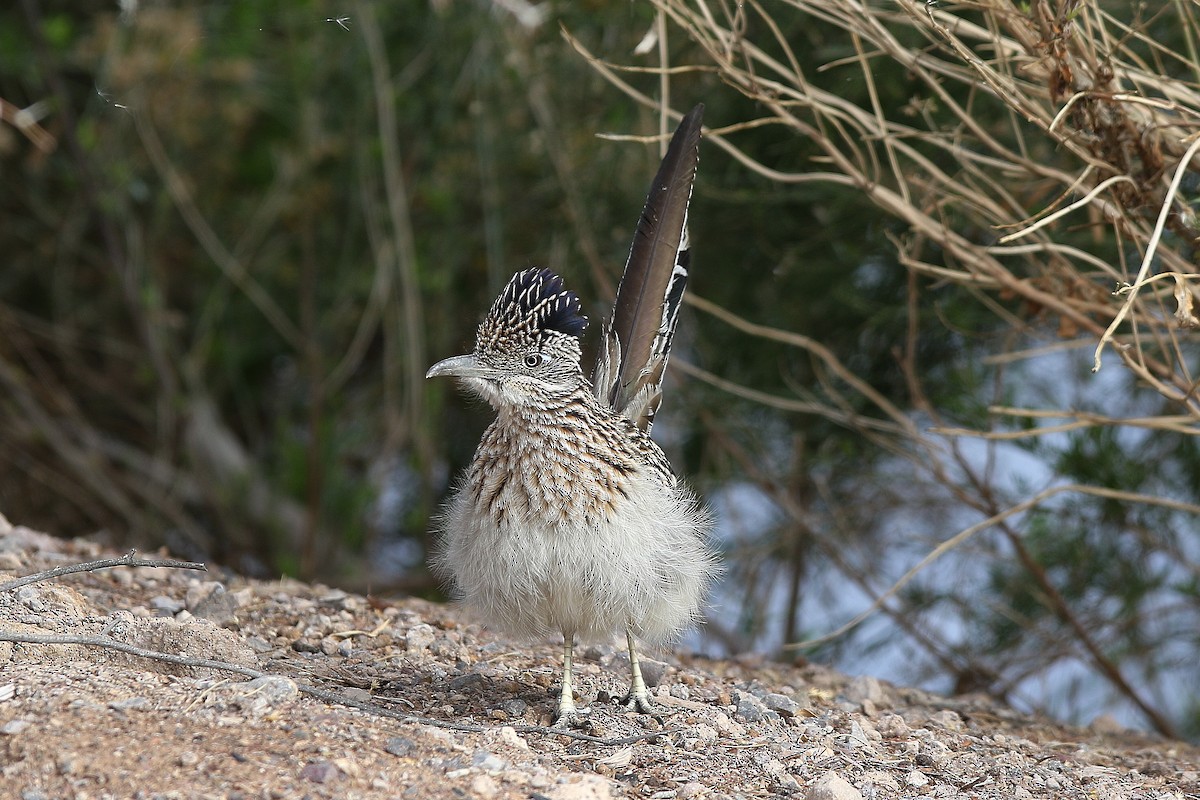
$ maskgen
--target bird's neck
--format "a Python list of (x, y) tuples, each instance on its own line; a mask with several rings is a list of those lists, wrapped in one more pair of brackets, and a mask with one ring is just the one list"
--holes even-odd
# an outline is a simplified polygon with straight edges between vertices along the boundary
[(550, 427), (560, 427), (565, 419), (590, 416), (599, 412), (598, 403), (586, 381), (569, 391), (548, 393), (535, 401), (517, 404), (513, 403), (504, 403), (497, 407), (497, 423), (506, 427), (534, 432)]

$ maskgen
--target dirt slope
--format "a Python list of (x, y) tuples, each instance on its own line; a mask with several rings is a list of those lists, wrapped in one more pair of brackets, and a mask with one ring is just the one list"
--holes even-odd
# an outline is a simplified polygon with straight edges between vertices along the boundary
[[(1101, 800), (1176, 800), (1200, 796), (1200, 753), (1193, 747), (1119, 731), (1103, 734), (1051, 725), (981, 700), (946, 699), (824, 670), (748, 661), (723, 662), (667, 653), (648, 670), (664, 715), (661, 720), (625, 712), (608, 701), (627, 687), (626, 660), (617, 647), (585, 647), (578, 660), (581, 699), (593, 708), (587, 734), (604, 742), (568, 738), (547, 730), (560, 661), (557, 645), (512, 643), (471, 625), (458, 610), (412, 599), (382, 604), (317, 585), (250, 581), (229, 575), (143, 568), (122, 568), (71, 575), (0, 594), (0, 634), (102, 637), (139, 648), (232, 664), (244, 674), (156, 661), (94, 646), (0, 642), (0, 798), (554, 798), (702, 798), (790, 796), (820, 798), (1095, 798)], [(110, 555), (87, 541), (66, 542), (9, 524), (0, 517), (0, 581), (53, 567)], [(405, 721), (317, 699), (302, 690), (311, 686), (338, 693), (351, 701), (422, 719)]]

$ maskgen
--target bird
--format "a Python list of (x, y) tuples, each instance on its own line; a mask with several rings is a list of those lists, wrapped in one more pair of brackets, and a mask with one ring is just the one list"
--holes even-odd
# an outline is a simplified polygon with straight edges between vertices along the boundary
[(426, 377), (454, 376), (466, 391), (487, 401), (496, 413), (443, 510), (433, 569), (450, 583), (451, 592), (487, 625), (526, 639), (563, 635), (563, 672), (554, 725), (581, 727), (588, 717), (574, 702), (573, 655), (577, 639), (597, 641), (625, 634), (631, 669), (630, 689), (622, 703), (631, 711), (660, 715), (645, 686), (636, 641), (661, 645), (675, 638), (697, 619), (718, 568), (712, 537), (713, 516), (697, 496), (673, 471), (664, 452), (648, 434), (662, 399), (662, 385), (689, 271), (688, 209), (698, 161), (703, 105), (697, 105), (678, 125), (650, 188), (590, 378), (582, 365), (581, 338), (589, 323), (579, 298), (552, 269), (532, 267), (516, 273), (504, 287), (477, 328), (474, 351), (435, 363)]

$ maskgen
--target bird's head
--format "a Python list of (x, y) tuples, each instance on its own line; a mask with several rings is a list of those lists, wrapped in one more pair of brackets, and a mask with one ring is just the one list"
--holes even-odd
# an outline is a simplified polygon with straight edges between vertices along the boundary
[(585, 382), (581, 366), (580, 338), (588, 323), (576, 294), (563, 288), (563, 279), (548, 269), (533, 268), (517, 273), (506, 285), (479, 326), (474, 352), (440, 361), (430, 368), (426, 377), (450, 376), (459, 378), (466, 389), (484, 398), (495, 408), (533, 405), (551, 398), (572, 394)]

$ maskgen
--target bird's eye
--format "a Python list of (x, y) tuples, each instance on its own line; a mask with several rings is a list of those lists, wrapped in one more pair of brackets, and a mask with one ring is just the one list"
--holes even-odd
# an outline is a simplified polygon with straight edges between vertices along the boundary
[(549, 357), (541, 353), (531, 353), (525, 356), (524, 361), (525, 367), (534, 368), (543, 365), (549, 360)]

